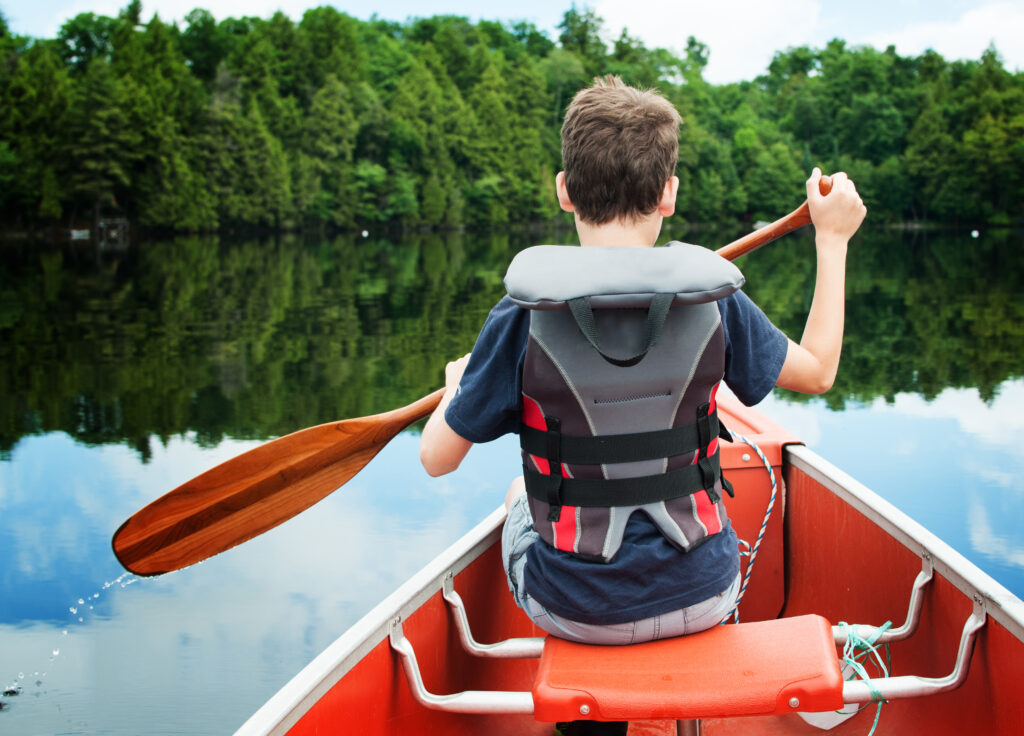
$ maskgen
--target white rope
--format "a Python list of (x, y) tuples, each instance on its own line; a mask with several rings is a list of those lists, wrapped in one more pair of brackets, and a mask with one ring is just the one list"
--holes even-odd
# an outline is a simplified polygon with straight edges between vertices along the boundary
[(720, 623), (724, 624), (732, 617), (737, 624), (739, 620), (738, 608), (748, 586), (758, 550), (765, 534), (767, 526), (773, 510), (777, 495), (777, 484), (775, 475), (771, 464), (756, 443), (742, 435), (733, 432), (733, 436), (750, 446), (760, 458), (768, 472), (771, 484), (771, 490), (766, 512), (755, 542), (752, 546), (744, 540), (739, 540), (739, 543), (747, 548), (748, 552), (740, 552), (741, 556), (750, 556), (737, 599), (733, 607)]

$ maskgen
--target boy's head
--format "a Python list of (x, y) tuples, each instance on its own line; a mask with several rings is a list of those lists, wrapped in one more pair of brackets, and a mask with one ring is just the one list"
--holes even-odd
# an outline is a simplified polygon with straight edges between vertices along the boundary
[(673, 105), (654, 90), (642, 91), (626, 85), (620, 78), (609, 75), (595, 80), (594, 85), (578, 92), (569, 106), (561, 131), (565, 187), (577, 215), (588, 224), (601, 225), (618, 219), (637, 220), (651, 213), (657, 208), (667, 181), (673, 176), (678, 156), (678, 132), (680, 117)]

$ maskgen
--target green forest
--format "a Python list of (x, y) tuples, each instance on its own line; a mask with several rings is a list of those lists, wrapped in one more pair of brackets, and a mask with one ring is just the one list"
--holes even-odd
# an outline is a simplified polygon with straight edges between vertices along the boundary
[(690, 36), (681, 55), (645, 45), (625, 31), (611, 44), (604, 43), (602, 21), (592, 10), (572, 8), (564, 14), (555, 39), (527, 23), (505, 24), (446, 15), (395, 22), (356, 19), (327, 6), (310, 9), (296, 22), (285, 15), (217, 19), (203, 9), (192, 10), (181, 27), (153, 17), (144, 22), (140, 1), (134, 0), (115, 18), (84, 12), (65, 23), (55, 39), (15, 36), (0, 16), (0, 222), (6, 230), (33, 231), (122, 216), (136, 226), (193, 232), (255, 228), (280, 230), (500, 226), (557, 219), (552, 180), (560, 165), (559, 128), (566, 103), (597, 74), (613, 73), (638, 86), (655, 86), (674, 102), (685, 120), (680, 134), (678, 216), (692, 222), (773, 219), (790, 210), (812, 165), (851, 173), (875, 221), (1012, 224), (1024, 217), (1024, 73), (1008, 73), (994, 48), (973, 61), (948, 61), (933, 51), (914, 57), (833, 40), (824, 47), (781, 49), (761, 76), (738, 84), (712, 85), (703, 79), (709, 49)]

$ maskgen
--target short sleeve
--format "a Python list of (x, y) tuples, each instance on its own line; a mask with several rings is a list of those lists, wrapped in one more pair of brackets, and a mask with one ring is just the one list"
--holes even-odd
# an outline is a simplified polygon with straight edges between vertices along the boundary
[(736, 396), (747, 406), (753, 406), (767, 396), (776, 384), (788, 351), (788, 337), (774, 325), (755, 303), (741, 290), (718, 302), (725, 333), (726, 345), (725, 381)]
[(457, 391), (445, 412), (445, 418), (449, 426), (463, 438), (475, 443), (487, 442), (509, 433), (519, 431), (521, 399), (521, 372), (529, 331), (529, 313), (504, 297), (491, 311), (480, 332)]

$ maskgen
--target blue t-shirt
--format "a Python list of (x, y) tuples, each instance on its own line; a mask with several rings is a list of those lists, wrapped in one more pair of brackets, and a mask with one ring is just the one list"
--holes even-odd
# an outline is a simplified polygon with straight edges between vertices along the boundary
[[(575, 622), (605, 625), (635, 621), (693, 605), (727, 589), (740, 571), (736, 536), (730, 524), (687, 553), (675, 548), (660, 532), (644, 513), (633, 513), (627, 524), (621, 549), (609, 563), (586, 561), (540, 542), (529, 548), (524, 582), (527, 592), (549, 610)], [(521, 376), (529, 330), (529, 312), (504, 297), (491, 311), (481, 331), (455, 396), (444, 414), (448, 425), (462, 437), (477, 444), (519, 431), (521, 407)], [(744, 404), (755, 405), (773, 389), (787, 353), (788, 340), (744, 293), (738, 292), (718, 301), (725, 337), (725, 382)]]

